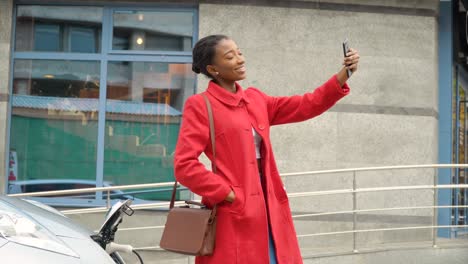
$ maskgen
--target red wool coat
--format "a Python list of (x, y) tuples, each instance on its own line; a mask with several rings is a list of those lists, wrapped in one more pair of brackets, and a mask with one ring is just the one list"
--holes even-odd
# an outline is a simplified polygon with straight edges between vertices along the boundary
[[(205, 152), (208, 158), (213, 159), (210, 139), (208, 115), (204, 100), (201, 95), (193, 95), (186, 101), (183, 113), (183, 119), (175, 153), (175, 176), (178, 181), (195, 193), (203, 197), (203, 203), (210, 207), (218, 203), (217, 228), (215, 251), (212, 256), (196, 258), (196, 264), (269, 264), (268, 235), (268, 213), (273, 239), (275, 243), (278, 264), (300, 264), (302, 260), (294, 227), (287, 195), (275, 163), (270, 138), (270, 126), (302, 121), (315, 117), (330, 108), (341, 98), (349, 93), (349, 88), (346, 84), (341, 87), (336, 77), (334, 76), (312, 92), (301, 96), (281, 97), (271, 97), (254, 88), (244, 90), (237, 84), (237, 93), (231, 93), (211, 81), (206, 92), (212, 105), (215, 125), (217, 175), (210, 171), (198, 160), (201, 153)], [(261, 156), (264, 175), (266, 182), (266, 193), (264, 197), (258, 170), (252, 126), (262, 138)], [(237, 197), (232, 204), (224, 200), (232, 189)]]

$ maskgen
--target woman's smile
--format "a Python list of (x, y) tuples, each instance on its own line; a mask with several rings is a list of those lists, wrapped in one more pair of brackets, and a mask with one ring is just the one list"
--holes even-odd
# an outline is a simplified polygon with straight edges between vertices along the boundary
[(235, 68), (235, 71), (241, 74), (245, 74), (246, 72), (246, 68), (244, 64), (239, 67)]

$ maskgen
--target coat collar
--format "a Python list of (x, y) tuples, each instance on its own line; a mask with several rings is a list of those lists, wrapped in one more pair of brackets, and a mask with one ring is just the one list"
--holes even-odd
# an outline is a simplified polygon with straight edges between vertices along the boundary
[(242, 100), (246, 102), (247, 103), (249, 103), (249, 99), (246, 96), (243, 89), (242, 88), (237, 82), (235, 84), (237, 89), (236, 93), (232, 93), (223, 88), (217, 84), (213, 81), (210, 81), (208, 87), (207, 92), (213, 96), (220, 101), (228, 105), (234, 106), (238, 106), (239, 104)]

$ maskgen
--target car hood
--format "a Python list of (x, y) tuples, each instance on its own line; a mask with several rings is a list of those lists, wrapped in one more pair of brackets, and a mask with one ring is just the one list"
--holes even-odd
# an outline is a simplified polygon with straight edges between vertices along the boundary
[[(15, 243), (7, 243), (3, 242), (3, 246), (0, 247), (1, 264), (12, 264), (23, 263), (32, 264), (55, 263), (78, 264), (115, 264), (111, 257), (101, 248), (96, 243), (89, 239), (78, 239), (66, 237), (62, 237), (61, 240), (76, 253), (80, 257), (75, 257), (62, 254), (29, 246), (27, 246)], [(0, 245), (2, 245), (2, 238), (0, 238)]]
[(68, 218), (62, 215), (56, 214), (44, 209), (34, 205), (28, 202), (17, 198), (4, 196), (0, 196), (0, 200), (9, 204), (13, 206), (37, 221), (42, 226), (50, 231), (57, 236), (67, 237), (74, 238), (84, 238), (89, 239), (94, 233), (90, 230), (78, 225)]

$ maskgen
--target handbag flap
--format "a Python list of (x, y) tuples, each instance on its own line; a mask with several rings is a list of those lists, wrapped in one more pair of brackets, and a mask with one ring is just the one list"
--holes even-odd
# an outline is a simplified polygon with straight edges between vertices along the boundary
[(169, 250), (182, 253), (187, 253), (196, 254), (201, 250), (208, 227), (208, 222), (209, 222), (212, 210), (207, 209), (187, 208), (181, 208), (175, 207), (169, 211), (169, 212), (163, 234), (160, 243), (160, 247)]

